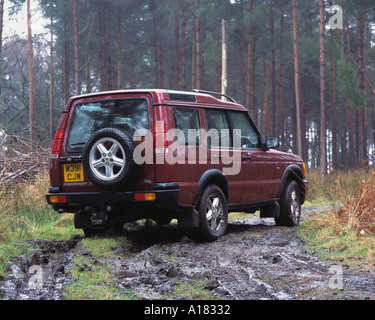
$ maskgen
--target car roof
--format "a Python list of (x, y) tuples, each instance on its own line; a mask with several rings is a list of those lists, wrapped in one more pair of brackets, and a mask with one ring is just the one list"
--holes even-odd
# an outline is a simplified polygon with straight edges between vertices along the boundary
[[(128, 94), (138, 94), (143, 93), (150, 94), (153, 98), (154, 105), (160, 105), (193, 106), (219, 107), (247, 111), (248, 109), (241, 105), (235, 102), (235, 100), (230, 97), (215, 92), (195, 90), (196, 91), (184, 91), (161, 89), (131, 89), (125, 90), (108, 91), (86, 94), (72, 97), (67, 105), (71, 105), (73, 101), (105, 96), (110, 96), (114, 98), (119, 95)], [(215, 97), (215, 95), (221, 97), (221, 99)]]

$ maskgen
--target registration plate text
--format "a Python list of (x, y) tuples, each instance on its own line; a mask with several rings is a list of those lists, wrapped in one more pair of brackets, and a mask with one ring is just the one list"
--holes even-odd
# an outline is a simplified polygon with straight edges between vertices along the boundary
[(84, 181), (84, 178), (83, 167), (81, 163), (77, 163), (79, 164), (65, 164), (64, 167), (64, 181), (67, 182), (80, 182)]

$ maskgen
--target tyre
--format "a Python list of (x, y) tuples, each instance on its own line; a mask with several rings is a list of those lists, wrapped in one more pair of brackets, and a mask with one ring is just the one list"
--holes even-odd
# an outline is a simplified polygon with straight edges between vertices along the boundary
[(134, 174), (137, 170), (137, 166), (133, 158), (134, 146), (132, 141), (126, 133), (118, 129), (110, 128), (106, 128), (98, 131), (91, 136), (85, 146), (83, 152), (83, 166), (86, 174), (92, 183), (99, 187), (113, 190), (122, 187), (127, 182), (134, 178)]
[(298, 226), (300, 222), (301, 212), (301, 201), (300, 190), (298, 185), (296, 181), (290, 180), (286, 184), (281, 197), (280, 202), (280, 216), (274, 219), (278, 226), (287, 226), (291, 227)]
[(199, 216), (199, 227), (191, 231), (191, 235), (193, 239), (200, 241), (215, 241), (220, 237), (225, 234), (227, 228), (228, 222), (228, 213), (227, 202), (225, 197), (222, 191), (218, 186), (214, 185), (209, 185), (204, 191), (199, 202), (197, 209)]

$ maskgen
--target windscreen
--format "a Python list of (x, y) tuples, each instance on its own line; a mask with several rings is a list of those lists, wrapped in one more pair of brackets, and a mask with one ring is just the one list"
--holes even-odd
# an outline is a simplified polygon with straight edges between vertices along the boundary
[(74, 152), (82, 150), (88, 140), (93, 133), (104, 128), (118, 128), (128, 133), (131, 138), (137, 129), (149, 129), (148, 110), (147, 100), (143, 99), (126, 99), (124, 100), (107, 101), (93, 102), (80, 104), (75, 107), (74, 112), (69, 131), (67, 146), (67, 152)]

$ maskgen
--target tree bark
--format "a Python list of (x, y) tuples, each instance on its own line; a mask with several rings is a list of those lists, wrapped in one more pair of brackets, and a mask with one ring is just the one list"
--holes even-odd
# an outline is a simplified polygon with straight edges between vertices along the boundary
[(179, 89), (180, 69), (180, 36), (179, 21), (179, 17), (176, 13), (175, 20), (175, 52), (174, 63), (173, 82), (173, 88), (175, 89)]
[(120, 1), (118, 1), (117, 6), (117, 88), (118, 90), (122, 89), (122, 38), (121, 31), (122, 33), (121, 20), (121, 6)]
[(52, 29), (53, 23), (53, 19), (51, 15), (51, 28), (50, 41), (51, 39), (50, 48), (50, 137), (49, 135), (51, 147), (54, 139), (53, 132), (54, 132), (53, 127), (53, 98), (54, 100), (53, 91), (54, 88), (53, 83), (54, 78), (53, 75), (53, 27)]
[(0, 0), (0, 55), (1, 57), (2, 49), (2, 43), (3, 27), (4, 10), (4, 0)]
[(200, 36), (200, 20), (198, 16), (199, 12), (200, 4), (200, 0), (195, 0), (195, 62), (196, 70), (195, 75), (196, 79), (196, 85), (197, 89), (201, 89), (202, 85), (201, 81), (202, 73), (202, 64), (201, 57)]
[(364, 105), (360, 106), (358, 113), (359, 117), (358, 122), (359, 146), (358, 144), (359, 164), (361, 166), (368, 166), (367, 136), (367, 126), (366, 93), (366, 59), (365, 55), (366, 35), (366, 30), (365, 10), (360, 7), (357, 19), (358, 33), (358, 71), (359, 89), (362, 93), (365, 98), (364, 101)]
[[(354, 142), (354, 117), (353, 108), (350, 103), (348, 98), (347, 100), (348, 101), (347, 106), (347, 118), (348, 138), (349, 142), (348, 147), (349, 162), (348, 164), (350, 169), (354, 168), (355, 164), (355, 160), (354, 155), (355, 155)], [(350, 33), (350, 28), (348, 23), (346, 33), (346, 40), (347, 54), (346, 59), (349, 66), (351, 65), (351, 54)]]
[[(254, 118), (256, 114), (255, 106), (252, 103), (252, 97), (253, 87), (254, 85), (252, 81), (253, 77), (252, 78), (253, 61), (254, 57), (253, 50), (253, 42), (254, 38), (253, 31), (253, 19), (251, 16), (249, 24), (249, 31), (248, 50), (247, 71), (247, 93), (246, 104), (252, 112)], [(252, 16), (253, 10), (253, 4), (254, 0), (251, 0), (250, 5), (250, 13)]]
[(222, 68), (221, 87), (221, 93), (226, 95), (227, 93), (227, 24), (225, 20), (223, 18), (222, 23)]
[(270, 21), (271, 31), (270, 29), (271, 37), (271, 102), (270, 123), (272, 130), (273, 131), (268, 134), (272, 134), (272, 136), (276, 136), (276, 56), (275, 39), (274, 6), (274, 1), (270, 0)]
[(285, 142), (283, 141), (284, 133), (284, 116), (282, 100), (283, 94), (283, 78), (285, 65), (284, 60), (283, 54), (284, 54), (283, 40), (284, 32), (284, 15), (281, 16), (280, 29), (280, 36), (281, 40), (280, 53), (280, 62), (279, 77), (278, 98), (278, 103), (277, 107), (278, 111), (277, 132), (277, 136), (280, 137), (282, 142)]
[(293, 44), (294, 50), (294, 79), (295, 89), (296, 111), (296, 126), (297, 138), (296, 136), (297, 149), (296, 153), (301, 156), (303, 151), (302, 148), (302, 140), (301, 119), (301, 115), (300, 82), (300, 78), (299, 55), (298, 32), (298, 20), (297, 5), (296, 0), (292, 0), (293, 14), (293, 40), (294, 46)]
[(266, 60), (264, 60), (264, 64), (265, 84), (264, 103), (264, 109), (263, 107), (264, 113), (264, 133), (266, 137), (269, 137), (271, 130), (271, 124), (269, 102), (268, 95), (269, 97), (269, 62)]
[(326, 52), (325, 43), (325, 5), (324, 0), (320, 0), (320, 110), (321, 123), (320, 134), (320, 164), (321, 176), (324, 181), (327, 173), (327, 162), (326, 139), (326, 60), (325, 56)]
[(28, 43), (29, 77), (29, 108), (30, 130), (30, 140), (34, 142), (36, 137), (35, 126), (34, 102), (34, 84), (33, 61), (33, 47), (32, 38), (31, 21), (30, 0), (27, 0), (27, 11), (28, 39)]
[(78, 30), (78, 22), (77, 7), (76, 0), (72, 0), (73, 15), (74, 35), (74, 48), (75, 68), (75, 77), (76, 91), (76, 95), (80, 95), (81, 94), (80, 75), (79, 54)]
[(181, 24), (182, 49), (181, 56), (181, 86), (182, 90), (187, 90), (187, 76), (186, 72), (187, 68), (186, 69), (187, 49), (186, 26), (186, 17), (185, 12), (186, 8), (185, 4), (185, 0), (181, 0), (180, 4), (181, 8), (182, 15)]

